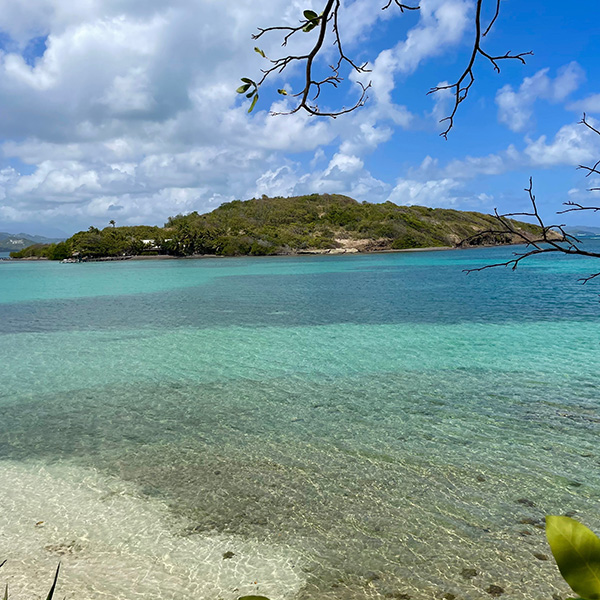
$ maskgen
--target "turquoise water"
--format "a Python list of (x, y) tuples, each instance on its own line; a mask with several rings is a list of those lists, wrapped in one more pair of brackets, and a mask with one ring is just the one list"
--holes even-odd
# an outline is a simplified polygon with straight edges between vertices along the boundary
[[(0, 262), (0, 481), (0, 558), (9, 558), (3, 574), (15, 589), (41, 594), (58, 560), (62, 560), (62, 593), (72, 597), (234, 598), (252, 592), (278, 598), (439, 598), (448, 593), (467, 599), (485, 598), (488, 585), (503, 586), (506, 598), (539, 599), (568, 594), (552, 560), (541, 560), (533, 555), (549, 555), (541, 524), (544, 514), (570, 513), (600, 531), (599, 373), (600, 311), (598, 284), (581, 285), (577, 280), (598, 268), (594, 260), (540, 257), (514, 272), (504, 269), (465, 275), (462, 270), (509, 258), (512, 248), (479, 250), (346, 256), (134, 261), (67, 265), (23, 262)], [(477, 576), (465, 578), (464, 568), (476, 569)]]

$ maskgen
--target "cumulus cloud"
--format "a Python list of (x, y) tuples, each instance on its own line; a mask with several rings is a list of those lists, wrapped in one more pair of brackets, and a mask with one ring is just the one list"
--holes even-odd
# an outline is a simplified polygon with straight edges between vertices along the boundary
[[(571, 165), (575, 166), (589, 162), (595, 162), (600, 154), (600, 136), (581, 124), (570, 124), (560, 128), (552, 141), (548, 141), (546, 136), (542, 136), (535, 140), (530, 140), (524, 152), (532, 166), (549, 167), (560, 165)], [(593, 120), (591, 125), (597, 125)]]
[(498, 120), (505, 124), (513, 131), (518, 132), (525, 130), (532, 124), (534, 103), (540, 98), (554, 103), (562, 102), (579, 87), (584, 77), (583, 71), (577, 63), (573, 62), (558, 70), (557, 76), (553, 79), (548, 76), (549, 69), (542, 69), (532, 76), (524, 79), (517, 91), (510, 85), (506, 85), (499, 90), (496, 96), (496, 102), (498, 106)]
[(420, 4), (420, 19), (417, 25), (408, 31), (407, 36), (392, 48), (380, 52), (373, 64), (369, 77), (376, 99), (383, 104), (391, 104), (391, 93), (395, 85), (395, 77), (400, 74), (406, 75), (415, 71), (423, 61), (441, 54), (461, 40), (469, 23), (469, 15), (472, 8), (471, 3), (464, 0), (423, 0)]
[(388, 197), (391, 186), (386, 183), (375, 178), (365, 169), (363, 161), (359, 157), (338, 152), (331, 159), (325, 167), (320, 169), (314, 169), (309, 173), (303, 172), (301, 165), (297, 163), (290, 163), (266, 172), (257, 180), (254, 192), (254, 196), (265, 194), (271, 196), (289, 196), (313, 193), (336, 193), (348, 195), (358, 200), (367, 200), (373, 202), (385, 201)]
[[(422, 0), (420, 11), (403, 16), (400, 39), (394, 46), (377, 52), (369, 77), (374, 91), (366, 107), (340, 120), (318, 120), (302, 112), (280, 118), (269, 117), (269, 110), (282, 111), (291, 106), (290, 99), (265, 95), (251, 116), (235, 92), (240, 76), (258, 73), (265, 60), (252, 51), (251, 34), (259, 24), (296, 24), (304, 8), (320, 9), (318, 0), (271, 0), (267, 3), (243, 0), (230, 3), (213, 0), (84, 0), (30, 0), (26, 3), (0, 0), (6, 42), (0, 50), (0, 141), (3, 157), (0, 167), (0, 221), (42, 221), (71, 230), (115, 219), (119, 224), (160, 223), (173, 213), (210, 210), (224, 201), (252, 196), (336, 192), (371, 201), (397, 200), (441, 206), (484, 201), (462, 190), (465, 181), (480, 174), (496, 174), (511, 168), (515, 160), (511, 150), (449, 162), (443, 168), (433, 162), (393, 185), (377, 178), (367, 168), (368, 155), (390, 140), (397, 128), (418, 128), (420, 118), (396, 100), (393, 87), (430, 59), (458, 46), (466, 33), (473, 8), (472, 0)], [(374, 10), (372, 0), (347, 1), (342, 24), (348, 49), (369, 59), (363, 40), (380, 19), (393, 19), (399, 12)], [(512, 92), (519, 98), (541, 97), (562, 102), (576, 86), (579, 76), (576, 66), (569, 66), (553, 80), (544, 73), (533, 83)], [(565, 133), (562, 141), (543, 138), (528, 143), (539, 164), (551, 164), (566, 144), (573, 159), (588, 142), (569, 142)], [(269, 56), (282, 52), (278, 35), (260, 41)], [(431, 113), (439, 119), (448, 99), (440, 94)], [(276, 86), (289, 85), (299, 73), (294, 71), (278, 76)], [(355, 92), (344, 84), (338, 92), (344, 102)], [(310, 43), (309, 36), (298, 36), (300, 49)], [(319, 66), (327, 68), (327, 55)]]
[(388, 199), (396, 204), (407, 205), (426, 205), (432, 207), (446, 207), (454, 205), (457, 201), (455, 191), (462, 185), (457, 181), (451, 178), (445, 178), (436, 180), (420, 181), (408, 179), (402, 179), (397, 182)]
[[(72, 220), (73, 227), (86, 225), (88, 220), (118, 215), (120, 223), (160, 222), (175, 211), (208, 210), (219, 202), (264, 191), (324, 190), (383, 194), (384, 185), (365, 171), (362, 157), (390, 139), (396, 126), (409, 127), (413, 115), (403, 107), (376, 102), (342, 122), (312, 119), (302, 112), (283, 118), (270, 118), (265, 100), (249, 118), (234, 91), (240, 76), (258, 72), (262, 59), (251, 51), (250, 36), (257, 26), (272, 23), (295, 24), (309, 2), (274, 0), (267, 5), (241, 0), (234, 5), (210, 0), (175, 0), (166, 4), (157, 0), (89, 0), (74, 5), (66, 0), (31, 0), (26, 9), (19, 3), (0, 0), (4, 33), (8, 36), (0, 55), (0, 136), (4, 158), (15, 166), (0, 178), (0, 215), (5, 219)], [(432, 42), (440, 31), (450, 31), (450, 39), (459, 38), (455, 7), (467, 5), (459, 0), (426, 0), (405, 41), (395, 49), (396, 69), (408, 71), (437, 50)], [(373, 11), (371, 0), (353, 0), (343, 13), (346, 41), (353, 48), (379, 19), (391, 19), (395, 11)], [(339, 148), (326, 167), (308, 176), (292, 158), (295, 153), (311, 152), (336, 142)], [(272, 56), (281, 51), (278, 36), (260, 41), (263, 48)], [(269, 108), (285, 111), (289, 101), (282, 97)], [(36, 56), (28, 55), (34, 42), (42, 51)], [(410, 54), (421, 57), (409, 67)], [(308, 36), (299, 36), (300, 44), (307, 44)]]
[[(62, 0), (32, 0), (26, 12), (14, 3), (0, 1), (6, 32), (12, 40), (0, 54), (0, 136), (4, 156), (17, 166), (7, 176), (0, 178), (1, 216), (11, 220), (71, 218), (75, 226), (108, 212), (118, 212), (120, 222), (162, 221), (172, 212), (211, 209), (216, 201), (248, 196), (261, 175), (282, 159), (276, 153), (312, 151), (340, 135), (328, 121), (311, 120), (304, 113), (278, 119), (269, 118), (264, 108), (249, 118), (244, 107), (239, 106), (235, 90), (239, 77), (258, 70), (261, 58), (251, 51), (250, 35), (254, 27), (276, 18), (293, 19), (291, 3), (278, 0), (263, 8), (248, 0), (242, 0), (234, 6), (210, 1), (177, 0), (173, 2), (93, 0), (75, 6)], [(35, 35), (45, 38), (45, 52), (33, 60), (26, 60), (22, 51)], [(294, 18), (302, 11), (297, 6)]]
[(581, 100), (572, 103), (568, 105), (569, 110), (574, 110), (579, 112), (594, 113), (600, 113), (600, 94), (593, 94)]

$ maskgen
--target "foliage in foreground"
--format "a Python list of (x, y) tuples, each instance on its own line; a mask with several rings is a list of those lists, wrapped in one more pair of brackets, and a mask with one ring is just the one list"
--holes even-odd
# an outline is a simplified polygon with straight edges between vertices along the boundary
[(546, 516), (546, 535), (553, 554), (562, 576), (574, 592), (579, 595), (580, 600), (600, 600), (600, 539), (589, 529), (577, 521), (565, 516)]
[[(204, 255), (264, 255), (291, 254), (304, 251), (349, 248), (367, 251), (432, 247), (452, 247), (467, 239), (471, 240), (470, 244), (506, 244), (516, 241), (515, 234), (473, 235), (479, 232), (492, 229), (495, 218), (481, 213), (414, 206), (399, 206), (391, 202), (377, 204), (357, 201), (347, 196), (331, 194), (313, 194), (289, 198), (277, 197), (228, 202), (205, 214), (193, 213), (170, 217), (163, 228), (147, 226), (125, 227), (108, 226), (102, 230), (92, 227), (58, 244), (38, 245), (10, 254), (15, 258), (37, 257), (60, 261), (75, 254), (92, 258), (142, 254), (149, 253), (182, 256), (197, 254)], [(526, 236), (539, 235), (538, 226), (514, 221), (515, 230)]]

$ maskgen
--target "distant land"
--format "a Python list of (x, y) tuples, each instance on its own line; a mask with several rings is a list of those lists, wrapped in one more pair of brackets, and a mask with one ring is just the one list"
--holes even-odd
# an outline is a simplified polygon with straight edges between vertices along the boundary
[(566, 232), (577, 237), (595, 237), (600, 236), (600, 227), (584, 226), (570, 226), (565, 228)]
[[(474, 212), (413, 206), (399, 206), (390, 202), (378, 204), (358, 201), (346, 196), (331, 194), (315, 194), (288, 198), (278, 197), (230, 201), (205, 214), (192, 213), (170, 217), (164, 227), (150, 226), (135, 226), (117, 227), (113, 224), (101, 230), (94, 227), (76, 234), (64, 241), (47, 244), (38, 243), (11, 254), (14, 258), (43, 258), (58, 260), (74, 257), (94, 259), (113, 257), (152, 255), (188, 256), (193, 255), (221, 255), (226, 256), (348, 253), (427, 248), (455, 247), (475, 234), (497, 227), (497, 221), (490, 215)], [(470, 245), (502, 245), (520, 242), (519, 236), (489, 234), (466, 243)], [(526, 235), (534, 236), (541, 230), (536, 225), (513, 221), (516, 227)]]
[(57, 243), (64, 240), (60, 238), (49, 238), (42, 236), (23, 233), (16, 234), (4, 232), (0, 232), (0, 252), (8, 252), (17, 251), (36, 244), (48, 244)]

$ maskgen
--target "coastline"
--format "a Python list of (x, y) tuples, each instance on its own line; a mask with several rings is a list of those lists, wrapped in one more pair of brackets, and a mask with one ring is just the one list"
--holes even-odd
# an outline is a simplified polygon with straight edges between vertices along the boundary
[[(359, 250), (352, 248), (342, 248), (303, 250), (295, 252), (265, 255), (253, 255), (249, 254), (233, 255), (201, 254), (196, 254), (181, 256), (163, 254), (151, 255), (135, 255), (123, 257), (102, 257), (80, 261), (73, 261), (73, 265), (79, 262), (120, 262), (126, 261), (170, 260), (224, 259), (249, 257), (254, 258), (263, 258), (317, 256), (347, 256), (404, 253), (435, 252), (465, 250), (526, 245), (521, 241), (513, 243), (503, 244), (483, 244), (475, 246), (438, 246), (397, 249)], [(63, 262), (51, 260), (45, 257), (35, 257), (21, 258), (3, 257), (0, 261), (7, 262)]]
[(149, 260), (156, 259), (161, 260), (170, 259), (181, 260), (218, 258), (216, 259), (239, 258), (248, 257), (257, 258), (293, 257), (314, 256), (334, 256), (357, 255), (365, 255), (395, 253), (418, 252), (443, 251), (461, 249), (461, 248), (446, 246), (444, 247), (429, 247), (421, 248), (393, 249), (366, 251), (349, 252), (343, 249), (311, 250), (281, 254), (261, 255), (251, 255), (247, 254), (230, 256), (226, 255), (206, 254), (194, 254), (186, 256), (160, 255), (147, 256), (141, 255), (132, 256), (130, 260)]

